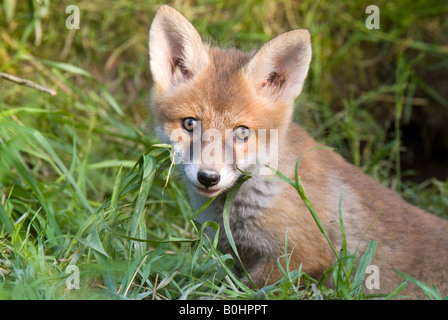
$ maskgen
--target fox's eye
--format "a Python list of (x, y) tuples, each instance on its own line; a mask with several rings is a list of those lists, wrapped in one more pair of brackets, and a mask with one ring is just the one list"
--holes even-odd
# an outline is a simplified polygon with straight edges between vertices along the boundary
[(249, 128), (242, 126), (240, 126), (234, 130), (234, 133), (237, 139), (244, 141), (248, 141), (247, 140), (250, 134), (250, 132)]
[(192, 132), (194, 127), (196, 126), (196, 119), (192, 118), (186, 118), (182, 120), (182, 127), (189, 132)]

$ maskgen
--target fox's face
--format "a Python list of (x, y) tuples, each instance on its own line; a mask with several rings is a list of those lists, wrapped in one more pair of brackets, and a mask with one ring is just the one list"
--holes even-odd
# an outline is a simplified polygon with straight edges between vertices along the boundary
[(154, 83), (151, 99), (152, 106), (156, 119), (158, 136), (164, 141), (172, 144), (177, 155), (177, 160), (183, 167), (187, 179), (198, 194), (211, 198), (221, 191), (230, 188), (236, 182), (242, 171), (248, 171), (254, 174), (266, 174), (265, 164), (276, 169), (278, 148), (290, 122), (294, 107), (294, 100), (301, 92), (311, 58), (311, 49), (309, 33), (305, 30), (295, 30), (281, 35), (267, 43), (256, 53), (246, 53), (233, 49), (217, 49), (204, 44), (194, 27), (178, 12), (167, 6), (162, 6), (158, 11), (151, 26), (149, 43), (150, 49), (150, 65)]

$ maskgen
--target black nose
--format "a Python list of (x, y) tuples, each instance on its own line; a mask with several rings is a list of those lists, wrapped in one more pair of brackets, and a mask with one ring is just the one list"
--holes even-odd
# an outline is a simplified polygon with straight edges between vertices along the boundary
[(204, 170), (200, 170), (197, 177), (199, 182), (207, 188), (215, 185), (219, 182), (220, 178), (220, 177), (219, 173), (213, 170), (209, 170), (205, 169)]

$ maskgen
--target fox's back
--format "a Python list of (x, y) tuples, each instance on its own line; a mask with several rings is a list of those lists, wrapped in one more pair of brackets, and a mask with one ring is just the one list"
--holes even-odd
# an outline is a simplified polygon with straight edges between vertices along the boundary
[[(393, 269), (398, 270), (417, 279), (435, 284), (440, 291), (448, 294), (448, 254), (448, 222), (411, 205), (395, 192), (380, 184), (344, 159), (334, 151), (317, 149), (305, 154), (306, 151), (319, 146), (303, 129), (296, 125), (291, 125), (289, 148), (286, 154), (294, 154), (290, 160), (303, 156), (298, 171), (308, 195), (317, 212), (326, 224), (326, 229), (336, 247), (340, 247), (342, 237), (339, 224), (335, 223), (341, 212), (349, 251), (363, 253), (370, 239), (378, 242), (377, 251), (372, 264), (377, 265), (381, 275), (383, 292), (393, 291), (403, 279)], [(414, 287), (414, 294), (423, 294)], [(297, 147), (299, 139), (304, 148)]]

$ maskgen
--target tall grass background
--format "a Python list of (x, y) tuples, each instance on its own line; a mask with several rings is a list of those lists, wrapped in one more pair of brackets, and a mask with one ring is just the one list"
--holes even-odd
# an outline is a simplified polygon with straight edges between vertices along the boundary
[[(147, 103), (151, 82), (148, 61), (148, 32), (153, 16), (162, 1), (97, 1), (3, 0), (0, 4), (0, 71), (30, 80), (58, 91), (55, 97), (0, 78), (0, 299), (210, 299), (365, 299), (358, 287), (363, 278), (355, 274), (353, 259), (328, 271), (328, 275), (341, 280), (335, 289), (326, 288), (320, 279), (311, 279), (298, 270), (290, 270), (286, 252), (282, 266), (285, 276), (281, 281), (265, 288), (253, 288), (241, 282), (231, 271), (234, 262), (231, 256), (219, 253), (215, 239), (207, 239), (204, 228), (218, 228), (217, 224), (195, 225), (190, 218), (193, 214), (181, 179), (170, 163), (169, 148), (158, 146), (152, 130), (152, 117)], [(447, 80), (439, 76), (448, 72), (448, 7), (444, 1), (318, 1), (213, 1), (167, 1), (192, 22), (204, 38), (220, 46), (251, 50), (279, 34), (294, 28), (308, 28), (312, 36), (313, 58), (304, 92), (297, 101), (295, 119), (317, 139), (328, 144), (381, 183), (394, 189), (415, 205), (442, 216), (448, 212), (448, 180), (432, 178), (417, 182), (411, 178), (414, 172), (402, 169), (403, 160), (415, 156), (404, 144), (402, 128), (419, 109), (429, 110), (432, 119), (442, 119), (448, 108)], [(380, 9), (380, 30), (367, 30), (365, 7), (375, 3)], [(66, 7), (75, 4), (80, 10), (80, 29), (66, 29)], [(80, 270), (80, 289), (69, 289), (67, 267), (73, 265)], [(347, 278), (347, 272), (356, 276), (352, 284)]]

